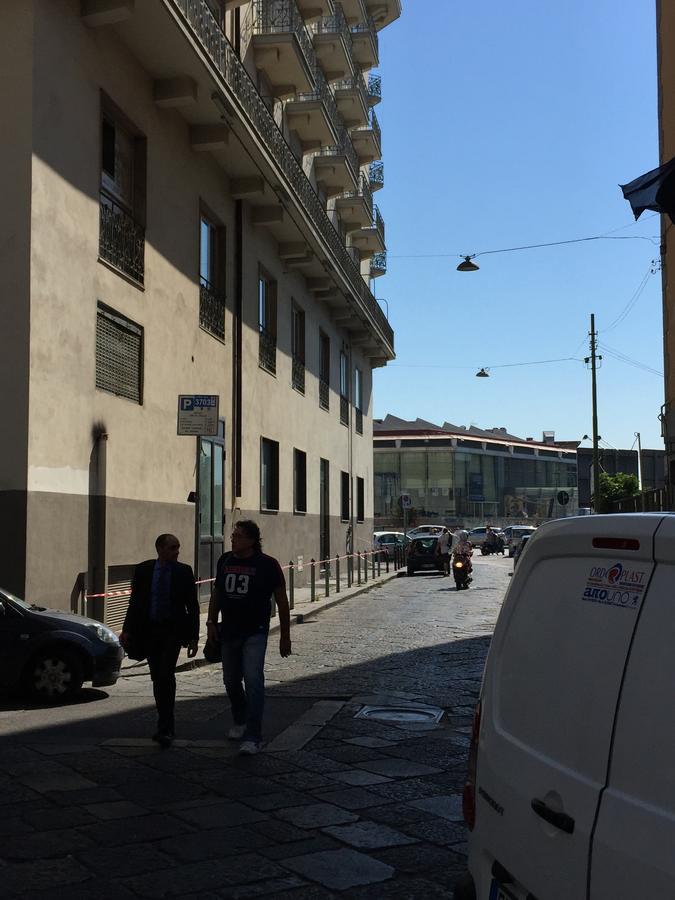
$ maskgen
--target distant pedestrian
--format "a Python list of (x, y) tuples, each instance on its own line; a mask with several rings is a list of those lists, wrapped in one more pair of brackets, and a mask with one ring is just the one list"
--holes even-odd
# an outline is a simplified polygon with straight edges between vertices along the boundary
[(284, 657), (291, 655), (290, 614), (284, 575), (278, 561), (262, 552), (260, 530), (255, 522), (243, 519), (235, 525), (231, 537), (232, 551), (224, 553), (218, 561), (216, 580), (212, 594), (207, 623), (209, 639), (213, 642), (220, 641), (222, 649), (223, 679), (231, 707), (234, 724), (227, 735), (232, 739), (241, 741), (240, 752), (250, 756), (260, 751), (262, 743), (262, 723), (264, 707), (264, 665), (273, 600), (278, 608), (280, 627), (279, 654)]
[(169, 746), (174, 738), (174, 714), (176, 690), (175, 668), (181, 647), (187, 645), (189, 657), (196, 655), (199, 635), (199, 607), (194, 575), (191, 567), (177, 561), (180, 545), (178, 538), (171, 534), (160, 534), (156, 540), (157, 558), (140, 563), (136, 568), (133, 576), (131, 597), (120, 639), (123, 646), (135, 656), (148, 659), (158, 717), (157, 730), (152, 739), (162, 746)]
[(449, 545), (451, 538), (450, 534), (447, 528), (444, 528), (438, 538), (436, 546), (436, 553), (440, 556), (443, 567), (443, 572), (444, 576), (449, 576)]

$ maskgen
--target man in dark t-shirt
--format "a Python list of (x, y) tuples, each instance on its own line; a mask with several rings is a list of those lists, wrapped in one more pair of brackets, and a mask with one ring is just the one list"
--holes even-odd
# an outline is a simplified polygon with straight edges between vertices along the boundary
[(232, 551), (222, 555), (218, 562), (215, 583), (210, 602), (207, 624), (210, 641), (221, 643), (224, 681), (235, 724), (228, 733), (229, 738), (241, 741), (240, 752), (251, 756), (260, 750), (262, 741), (262, 721), (264, 705), (264, 663), (273, 601), (277, 604), (280, 623), (280, 655), (285, 658), (291, 654), (290, 615), (284, 575), (277, 560), (262, 552), (259, 528), (254, 521), (237, 522), (231, 537)]

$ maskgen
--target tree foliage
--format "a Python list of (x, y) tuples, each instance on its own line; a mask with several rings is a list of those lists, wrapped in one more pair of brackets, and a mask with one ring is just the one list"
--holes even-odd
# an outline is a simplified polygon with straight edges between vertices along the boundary
[(603, 504), (612, 503), (622, 499), (634, 496), (640, 493), (639, 488), (638, 479), (636, 475), (621, 472), (614, 475), (610, 475), (602, 471), (599, 476), (600, 488), (600, 498)]

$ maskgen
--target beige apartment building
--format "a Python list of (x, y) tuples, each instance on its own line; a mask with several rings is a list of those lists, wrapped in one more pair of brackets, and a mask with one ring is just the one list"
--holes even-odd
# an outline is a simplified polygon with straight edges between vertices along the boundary
[[(126, 598), (84, 601), (83, 595), (125, 589), (136, 562), (154, 554), (154, 537), (163, 530), (176, 532), (200, 579), (209, 579), (235, 520), (253, 516), (262, 526), (265, 548), (283, 561), (326, 557), (371, 546), (373, 510), (372, 369), (394, 359), (394, 334), (369, 286), (386, 268), (384, 224), (372, 195), (383, 184), (380, 131), (374, 109), (381, 97), (377, 68), (380, 30), (400, 16), (400, 0), (77, 0), (5, 0), (0, 6), (0, 84), (4, 133), (0, 148), (0, 292), (3, 326), (0, 332), (0, 387), (3, 408), (0, 465), (0, 585), (31, 600), (64, 609), (87, 610), (114, 625), (120, 622)], [(178, 394), (213, 394), (219, 397), (219, 435), (200, 438), (177, 435)]]

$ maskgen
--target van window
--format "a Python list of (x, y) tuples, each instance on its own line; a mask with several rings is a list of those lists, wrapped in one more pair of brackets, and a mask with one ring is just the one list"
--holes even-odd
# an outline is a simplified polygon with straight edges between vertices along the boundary
[[(604, 780), (613, 719), (625, 659), (637, 616), (637, 611), (583, 599), (592, 572), (601, 569), (608, 570), (616, 561), (572, 556), (541, 559), (530, 569), (526, 556), (517, 572), (503, 612), (508, 616), (501, 647), (496, 649), (497, 663), (495, 678), (498, 718), (502, 729), (520, 744), (592, 779)], [(647, 579), (652, 563), (635, 561)]]

